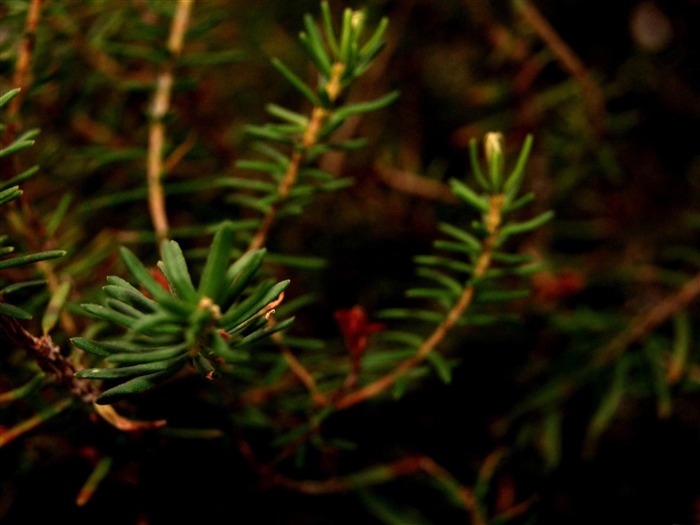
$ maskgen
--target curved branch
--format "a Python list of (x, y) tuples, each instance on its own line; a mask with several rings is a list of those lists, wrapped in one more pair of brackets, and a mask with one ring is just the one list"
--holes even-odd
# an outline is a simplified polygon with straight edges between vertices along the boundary
[(357, 390), (346, 395), (335, 402), (334, 407), (339, 410), (347, 408), (364, 401), (381, 393), (390, 387), (402, 376), (424, 361), (427, 357), (456, 325), (459, 319), (468, 308), (472, 301), (474, 293), (474, 282), (484, 276), (489, 268), (491, 263), (492, 252), (498, 235), (502, 218), (501, 214), (504, 201), (504, 195), (491, 195), (485, 221), (489, 234), (483, 245), (483, 249), (476, 263), (472, 279), (472, 284), (466, 287), (453, 307), (444, 319), (421, 345), (415, 354), (401, 362), (389, 373), (369, 384)]

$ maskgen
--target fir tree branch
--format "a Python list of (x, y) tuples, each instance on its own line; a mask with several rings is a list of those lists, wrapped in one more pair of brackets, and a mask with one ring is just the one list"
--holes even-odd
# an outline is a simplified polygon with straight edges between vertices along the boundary
[(175, 14), (172, 23), (168, 40), (167, 46), (171, 59), (163, 68), (156, 78), (156, 90), (153, 98), (149, 138), (147, 165), (148, 198), (149, 210), (156, 235), (158, 245), (168, 237), (169, 226), (166, 209), (164, 193), (161, 180), (165, 173), (163, 162), (163, 152), (165, 140), (165, 126), (163, 121), (169, 109), (173, 82), (174, 80), (172, 59), (181, 53), (186, 29), (188, 23), (193, 0), (178, 0)]
[(593, 366), (601, 366), (612, 361), (617, 357), (628, 347), (635, 342), (640, 341), (652, 331), (688, 305), (700, 295), (700, 273), (698, 273), (677, 291), (664, 299), (649, 311), (639, 315), (631, 321), (629, 328), (621, 333), (597, 351), (593, 362)]
[[(13, 77), (13, 85), (22, 89), (9, 103), (8, 110), (8, 122), (3, 139), (3, 143), (9, 143), (15, 138), (20, 126), (20, 110), (22, 102), (32, 80), (30, 71), (37, 30), (40, 18), (42, 4), (41, 0), (32, 0), (27, 15), (22, 43), (17, 59), (16, 66)], [(11, 222), (18, 230), (32, 247), (36, 251), (44, 250), (47, 245), (54, 245), (53, 239), (37, 237), (36, 232), (45, 232), (44, 226), (25, 195), (19, 197), (19, 209), (14, 209), (10, 212)], [(37, 266), (46, 278), (47, 286), (52, 296), (57, 291), (61, 281), (54, 271), (52, 265), (45, 261), (37, 261)], [(62, 327), (69, 336), (77, 331), (76, 325), (71, 315), (67, 312), (62, 310), (59, 314)], [(14, 165), (17, 169), (19, 159), (14, 159)], [(14, 172), (21, 172), (20, 168)]]
[(648, 312), (641, 313), (632, 319), (628, 327), (613, 338), (606, 344), (598, 348), (587, 363), (579, 367), (572, 373), (566, 376), (553, 379), (514, 408), (511, 414), (496, 423), (495, 428), (499, 433), (505, 430), (510, 423), (527, 412), (540, 409), (555, 399), (559, 402), (570, 397), (576, 392), (601, 368), (612, 363), (617, 359), (634, 343), (642, 342), (650, 333), (686, 307), (700, 295), (700, 273), (698, 273), (678, 290), (664, 299)]
[[(301, 142), (295, 150), (290, 160), (285, 173), (281, 180), (277, 190), (278, 199), (270, 208), (264, 217), (261, 225), (254, 235), (248, 247), (249, 252), (263, 247), (280, 210), (289, 196), (291, 190), (297, 179), (299, 171), (305, 159), (307, 150), (316, 143), (320, 131), (330, 114), (330, 110), (320, 106), (315, 106), (311, 112), (311, 117), (303, 135)], [(326, 86), (326, 92), (332, 104), (341, 94), (341, 85), (340, 80), (345, 68), (342, 63), (335, 63), (332, 67), (331, 76)]]
[(362, 402), (381, 393), (393, 385), (397, 379), (423, 362), (426, 358), (441, 342), (454, 327), (471, 304), (474, 294), (474, 283), (485, 275), (491, 264), (492, 252), (497, 241), (502, 218), (502, 209), (505, 197), (501, 194), (490, 195), (489, 206), (485, 219), (488, 235), (484, 241), (482, 250), (476, 262), (471, 284), (464, 289), (460, 297), (444, 319), (420, 346), (415, 354), (399, 363), (392, 371), (371, 383), (341, 398), (333, 404), (336, 409), (341, 410)]

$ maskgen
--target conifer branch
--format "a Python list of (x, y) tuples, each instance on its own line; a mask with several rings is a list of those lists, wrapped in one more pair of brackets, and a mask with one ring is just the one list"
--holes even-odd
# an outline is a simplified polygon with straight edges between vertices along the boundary
[(648, 334), (681, 310), (686, 307), (700, 295), (700, 273), (698, 273), (678, 290), (667, 297), (650, 310), (639, 315), (631, 321), (629, 328), (621, 333), (597, 351), (593, 362), (594, 366), (600, 366), (612, 361), (617, 357), (631, 344), (644, 339)]
[(488, 230), (488, 235), (483, 243), (483, 248), (476, 262), (472, 279), (455, 304), (443, 320), (420, 346), (415, 354), (399, 363), (392, 371), (371, 383), (341, 398), (334, 403), (336, 409), (341, 410), (365, 401), (383, 392), (394, 384), (396, 380), (423, 362), (427, 357), (442, 341), (455, 326), (472, 302), (475, 290), (474, 285), (480, 278), (484, 277), (491, 264), (492, 253), (498, 239), (502, 216), (502, 209), (505, 198), (502, 194), (490, 195), (489, 206), (485, 219), (485, 224)]
[[(330, 114), (329, 110), (321, 106), (315, 106), (311, 112), (311, 116), (304, 132), (301, 142), (292, 154), (285, 173), (280, 182), (277, 190), (278, 198), (265, 215), (259, 228), (254, 235), (248, 247), (249, 252), (263, 247), (280, 210), (285, 203), (296, 181), (300, 169), (305, 159), (306, 153), (317, 141), (319, 133)], [(341, 95), (340, 79), (345, 69), (343, 63), (335, 63), (331, 70), (331, 76), (326, 85), (326, 94), (332, 103)]]
[[(31, 82), (31, 63), (42, 6), (41, 0), (32, 0), (28, 11), (24, 29), (24, 34), (19, 52), (13, 77), (13, 84), (19, 91), (10, 99), (8, 107), (8, 121), (2, 141), (3, 146), (9, 144), (14, 140), (20, 125), (20, 110), (22, 102)], [(53, 239), (43, 239), (37, 241), (36, 231), (45, 231), (44, 227), (30, 203), (20, 194), (19, 201), (20, 211), (16, 209), (11, 211), (14, 221), (10, 221), (20, 231), (27, 241), (35, 250), (42, 250), (45, 244), (53, 244)], [(53, 267), (44, 260), (38, 260), (37, 265), (45, 276), (48, 288), (52, 295), (57, 292), (61, 281), (54, 272)], [(65, 311), (60, 311), (59, 315), (62, 326), (68, 335), (74, 334), (77, 330), (76, 325), (71, 315)], [(8, 163), (8, 158), (2, 160)], [(15, 168), (18, 162), (15, 158)]]
[(548, 404), (552, 399), (562, 400), (570, 397), (598, 370), (615, 362), (631, 345), (643, 341), (648, 335), (690, 304), (700, 296), (700, 273), (698, 273), (678, 290), (664, 299), (648, 312), (641, 313), (631, 320), (628, 327), (594, 352), (590, 360), (578, 368), (571, 374), (553, 379), (545, 386), (516, 406), (510, 415), (497, 423), (496, 428), (500, 431), (506, 428), (511, 422), (529, 411), (539, 409)]

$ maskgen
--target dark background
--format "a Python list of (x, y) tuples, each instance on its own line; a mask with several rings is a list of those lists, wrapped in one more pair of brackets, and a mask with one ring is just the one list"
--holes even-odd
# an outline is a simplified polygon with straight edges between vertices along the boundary
[[(672, 415), (659, 419), (653, 387), (642, 377), (631, 378), (628, 393), (591, 457), (582, 453), (586, 430), (610, 381), (608, 368), (553, 405), (562, 415), (560, 456), (549, 466), (541, 453), (541, 413), (531, 413), (500, 434), (494, 425), (522, 399), (587, 352), (604, 345), (637, 315), (651, 309), (695, 273), (698, 266), (669, 256), (678, 245), (692, 252), (697, 244), (697, 201), (700, 183), (700, 1), (538, 1), (533, 4), (583, 66), (584, 78), (571, 72), (557, 47), (510, 2), (475, 0), (331, 2), (336, 15), (344, 7), (366, 7), (370, 21), (390, 17), (387, 48), (351, 95), (363, 101), (398, 88), (402, 97), (389, 108), (365, 116), (350, 133), (369, 138), (368, 146), (354, 154), (323, 159), (325, 169), (357, 179), (353, 188), (317, 199), (301, 218), (278, 225), (270, 242), (271, 249), (325, 257), (329, 264), (321, 273), (297, 273), (293, 286), (317, 293), (321, 300), (299, 324), (320, 337), (339, 338), (332, 312), (360, 303), (369, 313), (400, 303), (413, 274), (412, 256), (426, 251), (437, 234), (437, 221), (463, 217), (450, 201), (404, 192), (387, 178), (388, 169), (417, 174), (437, 185), (453, 177), (470, 180), (467, 141), (500, 130), (513, 157), (528, 132), (536, 138), (526, 183), (538, 196), (523, 216), (553, 208), (557, 216), (550, 225), (521, 241), (520, 250), (537, 252), (560, 280), (534, 280), (533, 300), (516, 307), (517, 323), (474, 329), (451, 343), (461, 360), (450, 386), (431, 376), (397, 403), (372, 403), (330, 417), (326, 430), (359, 444), (351, 455), (335, 458), (337, 471), (347, 471), (410, 454), (428, 454), (469, 487), (484, 457), (497, 446), (510, 451), (499, 477), (514, 486), (518, 501), (530, 498), (532, 506), (512, 523), (643, 523), (688, 525), (700, 522), (700, 415), (696, 380), (674, 386)], [(0, 451), (0, 523), (30, 523), (46, 516), (72, 523), (170, 523), (177, 521), (254, 524), (463, 523), (468, 519), (425, 478), (401, 479), (376, 488), (376, 494), (404, 513), (401, 521), (383, 521), (360, 494), (309, 496), (261, 487), (232, 440), (172, 440), (160, 435), (115, 436), (111, 429), (85, 423), (85, 413), (65, 413)], [(39, 159), (43, 174), (26, 185), (40, 212), (48, 213), (68, 187), (81, 199), (123, 190), (132, 184), (146, 143), (145, 111), (150, 91), (116, 89), (118, 80), (100, 71), (86, 46), (95, 22), (134, 3), (46, 2), (37, 36), (32, 89), (22, 103), (23, 127), (40, 127)], [(184, 48), (240, 49), (241, 60), (221, 66), (185, 67), (173, 98), (174, 117), (168, 132), (176, 142), (193, 132), (198, 144), (173, 176), (184, 179), (204, 173), (231, 173), (234, 161), (250, 154), (243, 125), (268, 121), (263, 106), (270, 101), (302, 111), (305, 104), (269, 65), (269, 56), (278, 56), (299, 71), (308, 66), (295, 40), (305, 12), (318, 16), (317, 2), (277, 0), (255, 2), (196, 0), (192, 16), (218, 20), (198, 38), (190, 34)], [(211, 408), (203, 397), (190, 396), (202, 385), (188, 384), (144, 396), (139, 415), (157, 414), (164, 403), (178, 408), (173, 416), (181, 426), (232, 426), (221, 407)], [(104, 210), (97, 218), (77, 211), (72, 218), (82, 229), (79, 247), (103, 230), (119, 233), (150, 228), (142, 201)], [(220, 218), (218, 196), (199, 201), (186, 194), (167, 201), (175, 227)], [(112, 451), (116, 466), (86, 507), (77, 509), (72, 503), (89, 470), (94, 450)], [(3, 93), (15, 68), (10, 46), (23, 21), (12, 2), (0, 7), (4, 54), (0, 59)], [(147, 62), (106, 47), (135, 79), (151, 74)], [(3, 409), (2, 426), (30, 415), (32, 407)], [(664, 348), (672, 346), (672, 327), (663, 323), (657, 334)], [(17, 358), (2, 358), (2, 371), (19, 369)], [(309, 467), (299, 477), (320, 477), (325, 472)], [(115, 162), (104, 161), (105, 150), (126, 156)], [(0, 387), (17, 386), (10, 371)], [(565, 288), (564, 275), (574, 275), (576, 286)], [(126, 31), (109, 39), (129, 43)], [(165, 40), (164, 31), (154, 33), (153, 42)], [(96, 122), (112, 131), (105, 138)]]

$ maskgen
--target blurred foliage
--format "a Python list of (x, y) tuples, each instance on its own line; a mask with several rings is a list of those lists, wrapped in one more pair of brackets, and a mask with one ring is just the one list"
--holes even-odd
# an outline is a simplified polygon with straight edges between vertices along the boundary
[[(700, 125), (700, 6), (696, 0), (552, 1), (332, 0), (326, 12), (317, 1), (194, 0), (181, 52), (167, 51), (177, 1), (5, 0), (0, 7), (0, 93), (3, 97), (0, 164), (0, 234), (25, 260), (0, 251), (0, 522), (24, 524), (49, 512), (73, 522), (168, 523), (174, 520), (281, 524), (566, 523), (617, 522), (698, 523), (700, 504), (698, 312), (700, 155), (696, 131)], [(105, 409), (92, 405), (97, 386), (74, 376), (75, 368), (116, 371), (80, 349), (105, 350), (93, 341), (132, 341), (86, 311), (84, 304), (115, 304), (116, 283), (130, 292), (120, 311), (158, 300), (158, 266), (186, 263), (196, 282), (214, 266), (232, 279), (270, 209), (275, 219), (249, 279), (252, 287), (290, 282), (274, 317), (295, 324), (222, 366), (223, 379), (178, 368), (178, 377)], [(341, 52), (343, 28), (357, 28), (348, 9), (365, 9), (363, 43), (388, 20), (382, 48), (370, 46), (336, 101), (326, 97), (333, 76), (324, 59), (348, 61), (350, 51)], [(525, 198), (503, 227), (520, 225), (484, 275), (475, 275), (481, 255), (500, 237), (488, 228), (490, 197), (517, 180)], [(149, 157), (154, 129), (163, 124), (163, 183), (171, 243), (164, 253), (149, 210)], [(476, 299), (465, 317), (419, 362), (411, 361), (460, 294), (471, 288)], [(177, 320), (189, 337), (225, 337), (197, 320), (195, 295)], [(208, 264), (212, 240), (223, 221), (232, 229), (228, 256)], [(278, 200), (271, 197), (299, 152), (299, 188)], [(351, 396), (404, 364), (410, 369), (377, 395)], [(475, 142), (494, 130), (503, 133), (502, 156), (485, 158)], [(165, 114), (154, 112), (155, 84), (170, 73), (174, 82)], [(319, 145), (303, 138), (317, 108), (324, 110)], [(339, 40), (319, 54), (313, 31), (327, 34), (330, 24)], [(521, 151), (523, 180), (500, 178), (514, 172)], [(262, 292), (252, 314), (274, 302)], [(218, 280), (202, 286), (216, 294)]]

